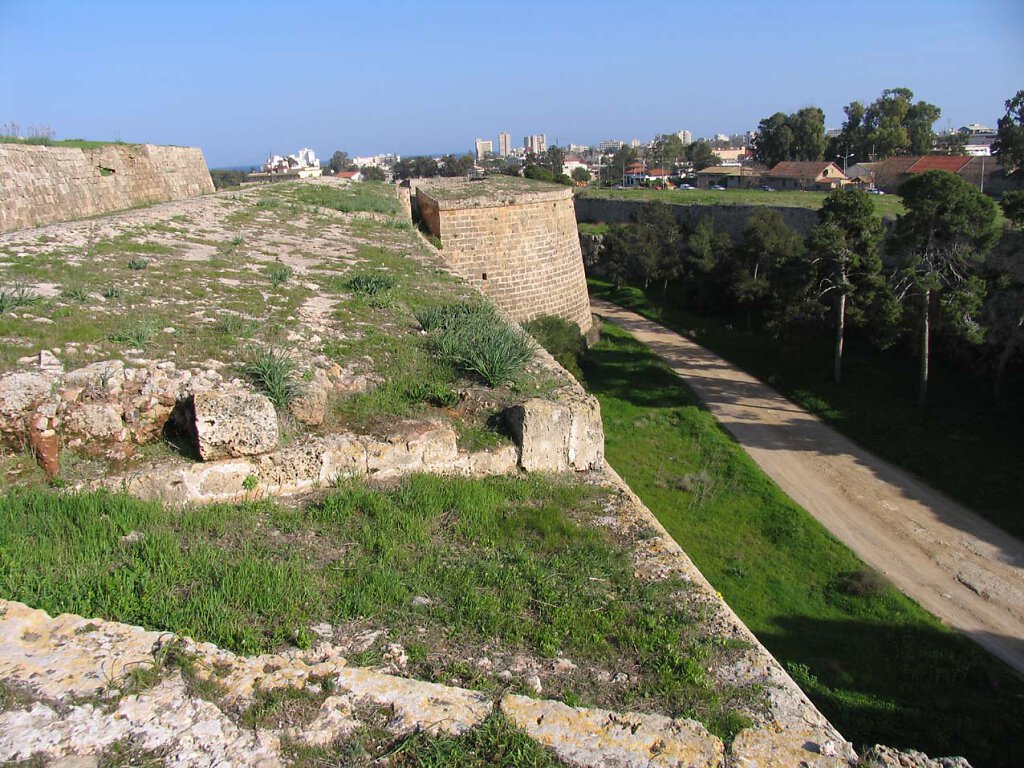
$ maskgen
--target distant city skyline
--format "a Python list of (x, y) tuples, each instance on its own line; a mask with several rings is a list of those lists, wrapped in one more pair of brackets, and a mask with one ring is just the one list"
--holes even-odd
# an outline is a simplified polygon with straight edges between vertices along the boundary
[[(59, 136), (200, 146), (212, 167), (259, 163), (271, 152), (286, 154), (306, 145), (326, 159), (339, 148), (351, 155), (473, 153), (475, 137), (499, 143), (499, 133), (508, 132), (517, 147), (524, 135), (545, 134), (549, 144), (595, 144), (608, 138), (629, 141), (688, 129), (695, 137), (746, 132), (770, 114), (814, 104), (826, 111), (826, 128), (839, 128), (849, 101), (873, 101), (885, 88), (904, 87), (944, 110), (935, 130), (975, 123), (994, 125), (1007, 99), (1024, 86), (1024, 4), (1016, 0), (860, 2), (794, 0), (770, 5), (751, 0), (705, 3), (520, 2), (513, 35), (477, 3), (440, 0), (427, 6), (401, 0), (386, 5), (305, 0), (289, 3), (180, 0), (172, 6), (104, 0), (0, 0), (0, 121), (50, 126)], [(641, 48), (614, 44), (621, 28), (643, 31)], [(543, 10), (545, 24), (526, 23)]]

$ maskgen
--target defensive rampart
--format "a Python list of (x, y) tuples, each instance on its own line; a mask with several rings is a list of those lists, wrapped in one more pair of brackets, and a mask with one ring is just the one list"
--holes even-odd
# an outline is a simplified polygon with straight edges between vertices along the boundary
[(143, 204), (171, 201), (213, 192), (214, 187), (201, 150), (197, 148), (148, 145), (111, 144), (89, 149), (13, 144), (0, 144), (0, 233), (131, 208)]
[(571, 189), (544, 183), (509, 177), (494, 177), (484, 180), (419, 180), (415, 185), (418, 214), (431, 233), (441, 241), (443, 255), (452, 268), (480, 289), (517, 321), (524, 322), (542, 315), (555, 315), (575, 323), (585, 332), (591, 327), (591, 316)]

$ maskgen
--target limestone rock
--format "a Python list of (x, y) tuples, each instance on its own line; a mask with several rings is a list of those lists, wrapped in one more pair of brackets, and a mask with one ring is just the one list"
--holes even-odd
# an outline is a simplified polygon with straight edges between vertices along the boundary
[(12, 434), (22, 434), (24, 427), (24, 417), (28, 409), (50, 396), (52, 387), (49, 379), (37, 373), (18, 372), (0, 376), (0, 431)]
[(59, 473), (59, 441), (55, 431), (51, 429), (31, 429), (29, 433), (30, 445), (38, 463), (48, 478), (55, 478)]
[(422, 471), (454, 461), (458, 458), (457, 435), (450, 427), (440, 422), (426, 421), (408, 421), (396, 428), (384, 442), (372, 442), (367, 445), (367, 467), (370, 474), (390, 475), (416, 471)]
[(208, 391), (195, 394), (193, 400), (195, 419), (195, 432), (200, 455), (204, 461), (222, 458), (232, 458), (262, 454), (272, 451), (277, 447), (279, 436), (276, 412), (270, 400), (263, 395), (243, 393), (223, 393)]
[(808, 768), (845, 768), (856, 763), (857, 756), (851, 744), (833, 739), (833, 731), (809, 726), (785, 727), (776, 723), (774, 727), (750, 728), (742, 730), (734, 739), (731, 749), (733, 764), (739, 768), (762, 768), (766, 766), (785, 765), (804, 766)]
[(535, 700), (527, 697), (507, 694), (501, 699), (500, 710), (517, 726), (538, 742), (553, 749), (560, 759), (571, 765), (596, 768), (718, 768), (724, 763), (724, 746), (720, 740), (695, 721), (684, 719), (672, 719), (662, 715), (631, 713), (618, 714), (606, 710), (571, 707), (560, 702)]
[(514, 437), (520, 448), (520, 466), (527, 471), (561, 472), (570, 470), (583, 471), (601, 467), (604, 459), (604, 439), (599, 405), (595, 398), (586, 395), (573, 393), (557, 401), (535, 398), (506, 410), (506, 418)]
[(866, 750), (861, 759), (860, 765), (864, 768), (971, 768), (969, 763), (964, 757), (951, 757), (929, 758), (926, 754), (913, 750), (903, 751), (881, 745), (876, 745)]
[(68, 431), (80, 434), (86, 439), (105, 439), (116, 437), (123, 427), (120, 410), (113, 405), (105, 403), (86, 403), (77, 405), (67, 414), (66, 425)]
[(312, 385), (307, 387), (289, 403), (289, 410), (293, 417), (301, 423), (310, 426), (318, 426), (323, 423), (326, 414), (327, 396), (326, 390), (320, 386)]

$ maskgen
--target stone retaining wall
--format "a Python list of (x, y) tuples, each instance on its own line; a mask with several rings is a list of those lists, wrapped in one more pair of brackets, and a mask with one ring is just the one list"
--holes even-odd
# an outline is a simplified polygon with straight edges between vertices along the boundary
[[(498, 191), (494, 194), (449, 195), (447, 191), (456, 186), (448, 183), (443, 195), (428, 184), (417, 185), (416, 196), (419, 215), (432, 234), (441, 239), (443, 258), (459, 273), (519, 322), (525, 322), (543, 315), (555, 315), (575, 323), (586, 333), (592, 323), (571, 189), (553, 185), (548, 189), (519, 192)], [(468, 184), (483, 184), (487, 182), (464, 182)]]
[(176, 200), (214, 192), (214, 187), (201, 150), (197, 148), (164, 146), (111, 144), (89, 149), (12, 144), (0, 144), (0, 233), (131, 208), (139, 205)]

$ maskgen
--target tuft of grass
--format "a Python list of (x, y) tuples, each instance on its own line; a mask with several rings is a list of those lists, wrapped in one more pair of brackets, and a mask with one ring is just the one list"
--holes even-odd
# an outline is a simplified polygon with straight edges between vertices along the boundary
[(459, 303), (421, 311), (416, 315), (421, 326), (432, 331), (431, 344), (440, 357), (464, 371), (478, 375), (488, 386), (495, 387), (510, 382), (532, 357), (536, 348), (531, 338), (521, 329), (510, 326), (489, 305)]
[(224, 316), (217, 324), (216, 329), (218, 333), (238, 339), (248, 339), (253, 337), (259, 328), (259, 324), (256, 320), (239, 315), (232, 314)]
[(362, 273), (349, 278), (345, 283), (345, 287), (356, 295), (370, 297), (376, 296), (395, 287), (397, 282), (393, 276), (385, 273)]
[(61, 293), (62, 298), (73, 300), (80, 302), (84, 302), (88, 300), (90, 294), (87, 288), (80, 286), (68, 286)]
[(0, 287), (0, 314), (16, 309), (23, 306), (31, 305), (39, 300), (38, 295), (26, 286), (22, 285), (15, 285), (9, 288), (5, 287)]
[(152, 321), (128, 321), (107, 337), (110, 341), (127, 344), (134, 348), (143, 349), (150, 342), (156, 331), (156, 326)]
[(243, 367), (243, 373), (279, 408), (285, 408), (302, 392), (302, 383), (299, 377), (296, 362), (288, 352), (274, 347), (258, 347), (250, 352), (249, 359)]
[(292, 277), (293, 272), (291, 268), (282, 264), (274, 264), (267, 269), (266, 273), (272, 287), (275, 289)]
[(118, 298), (123, 294), (120, 288), (113, 285), (108, 285), (102, 289), (101, 295), (107, 299), (114, 299)]
[(129, 269), (136, 271), (140, 271), (146, 269), (148, 265), (148, 260), (140, 258), (134, 258), (128, 261), (128, 265)]

